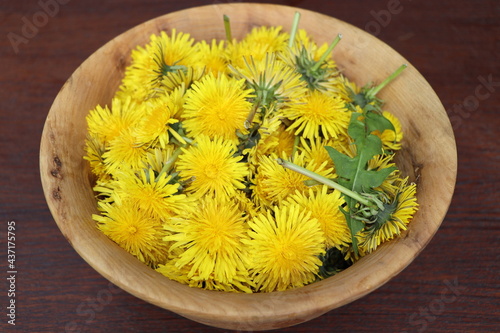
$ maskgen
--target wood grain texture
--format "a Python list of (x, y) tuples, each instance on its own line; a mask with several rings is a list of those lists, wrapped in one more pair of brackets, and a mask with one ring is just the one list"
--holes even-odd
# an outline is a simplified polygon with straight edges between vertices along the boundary
[[(372, 331), (435, 331), (446, 332), (469, 331), (491, 331), (498, 326), (498, 254), (499, 175), (494, 170), (499, 167), (498, 143), (498, 85), (499, 27), (500, 6), (494, 1), (479, 1), (473, 4), (462, 1), (424, 2), (402, 2), (400, 13), (390, 15), (389, 23), (380, 26), (378, 37), (395, 49), (423, 74), (441, 99), (453, 122), (459, 153), (458, 183), (452, 204), (443, 224), (429, 245), (408, 268), (377, 290), (364, 297), (306, 323), (282, 330), (286, 332)], [(3, 165), (0, 210), (3, 222), (1, 245), (5, 244), (6, 220), (16, 220), (18, 227), (18, 331), (126, 331), (217, 332), (221, 330), (202, 325), (145, 302), (111, 285), (75, 252), (59, 230), (47, 208), (41, 189), (38, 172), (38, 151), (42, 127), (54, 98), (72, 72), (96, 49), (129, 28), (165, 13), (184, 8), (213, 3), (205, 1), (186, 1), (180, 4), (170, 1), (139, 3), (129, 1), (74, 2), (64, 5), (26, 44), (20, 44), (18, 55), (6, 37), (1, 41), (2, 95), (1, 124), (5, 139), (0, 142), (0, 157)], [(360, 1), (353, 4), (346, 1), (268, 1), (317, 11), (340, 19), (363, 29), (375, 26), (377, 13), (388, 8), (388, 1)], [(1, 6), (2, 37), (11, 32), (21, 34), (23, 16), (30, 18), (41, 9), (36, 2), (25, 1)], [(85, 174), (65, 174), (73, 162), (57, 161), (56, 154), (45, 157), (46, 168), (56, 184), (67, 177), (78, 177), (85, 183)], [(272, 301), (260, 303), (261, 311), (282, 311)], [(64, 200), (64, 192), (55, 186), (51, 192), (53, 200)], [(370, 280), (357, 281), (367, 288), (378, 281)], [(446, 163), (437, 163), (432, 167), (446, 170)], [(127, 276), (116, 283), (126, 285)], [(433, 139), (440, 139), (439, 133), (431, 133)], [(2, 320), (2, 328), (13, 329)], [(419, 104), (411, 104), (412, 109), (419, 110)], [(384, 59), (373, 58), (375, 65)], [(467, 105), (475, 99), (478, 105)], [(316, 29), (329, 29), (322, 24)], [(425, 165), (422, 172), (431, 172)], [(484, 87), (488, 80), (494, 83)], [(205, 304), (208, 311), (213, 305)]]

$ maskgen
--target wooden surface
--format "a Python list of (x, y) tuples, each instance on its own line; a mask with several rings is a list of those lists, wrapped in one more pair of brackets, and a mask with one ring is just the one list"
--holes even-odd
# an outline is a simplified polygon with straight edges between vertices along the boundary
[[(290, 332), (368, 331), (415, 332), (493, 331), (500, 323), (498, 319), (499, 199), (498, 146), (497, 142), (500, 80), (498, 61), (500, 56), (500, 4), (494, 1), (463, 2), (402, 1), (399, 7), (391, 6), (395, 1), (359, 1), (354, 4), (344, 1), (266, 1), (309, 9), (335, 17), (372, 32), (408, 59), (428, 80), (448, 110), (453, 123), (459, 152), (459, 170), (456, 192), (446, 219), (431, 243), (407, 269), (378, 290), (361, 299), (306, 323), (281, 331)], [(66, 80), (82, 61), (110, 39), (144, 21), (169, 12), (194, 6), (215, 3), (210, 1), (185, 1), (180, 4), (169, 1), (134, 2), (130, 1), (72, 1), (60, 6), (36, 31), (23, 30), (24, 25), (39, 13), (42, 9), (36, 1), (20, 1), (13, 4), (2, 4), (0, 14), (1, 30), (1, 122), (3, 139), (0, 143), (2, 170), (0, 243), (5, 253), (7, 245), (7, 221), (16, 221), (16, 327), (7, 325), (5, 313), (0, 327), (23, 332), (87, 331), (92, 332), (117, 331), (219, 332), (223, 331), (193, 322), (144, 302), (112, 286), (77, 254), (59, 231), (47, 207), (40, 184), (38, 168), (38, 153), (42, 127), (53, 100)], [(7, 37), (10, 31), (27, 41), (17, 46), (17, 52)], [(0, 305), (6, 309), (8, 285), (4, 284), (5, 291), (0, 293)], [(0, 269), (7, 276), (7, 258), (5, 254)]]

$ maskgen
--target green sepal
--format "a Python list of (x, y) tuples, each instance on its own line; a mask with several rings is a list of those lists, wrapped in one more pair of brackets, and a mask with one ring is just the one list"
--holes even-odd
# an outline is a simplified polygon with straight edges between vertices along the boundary
[[(353, 92), (351, 96), (351, 97), (355, 105), (357, 105), (364, 109), (368, 102), (367, 101), (364, 93), (360, 92), (362, 93), (354, 94)], [(352, 90), (350, 91), (352, 92)]]
[(376, 231), (380, 229), (391, 217), (392, 215), (395, 211), (397, 207), (398, 202), (399, 201), (395, 200), (392, 202), (383, 204), (384, 208), (384, 209), (378, 211), (378, 214), (374, 217), (376, 217), (374, 223), (371, 224), (366, 228), (370, 231)]

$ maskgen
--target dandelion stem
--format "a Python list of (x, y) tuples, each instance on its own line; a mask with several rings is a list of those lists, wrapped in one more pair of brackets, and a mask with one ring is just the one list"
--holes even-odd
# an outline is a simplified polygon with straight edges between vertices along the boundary
[(277, 163), (288, 169), (292, 170), (328, 186), (329, 186), (354, 199), (368, 207), (372, 207), (375, 205), (368, 199), (363, 197), (358, 193), (351, 190), (325, 177), (304, 168), (291, 162), (278, 158)]
[(318, 70), (323, 63), (326, 59), (331, 53), (335, 47), (339, 42), (342, 38), (342, 34), (338, 34), (336, 38), (334, 40), (330, 45), (326, 52), (322, 54), (321, 58), (319, 59), (311, 69), (313, 72)]
[(226, 38), (229, 43), (232, 43), (232, 35), (231, 31), (230, 20), (229, 16), (225, 15), (223, 15), (224, 24), (226, 36)]
[(378, 93), (388, 84), (401, 74), (402, 71), (408, 66), (407, 64), (403, 64), (393, 73), (381, 83), (377, 86), (370, 89), (366, 95), (369, 99), (373, 98)]
[(292, 48), (295, 40), (296, 32), (297, 34), (298, 25), (300, 20), (301, 14), (298, 12), (296, 12), (294, 18), (294, 20), (292, 26), (290, 35), (289, 44), (288, 43), (289, 48)]

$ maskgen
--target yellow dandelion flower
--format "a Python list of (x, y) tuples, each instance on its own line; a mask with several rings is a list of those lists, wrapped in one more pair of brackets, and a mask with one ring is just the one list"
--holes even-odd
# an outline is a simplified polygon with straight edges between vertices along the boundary
[(345, 134), (350, 120), (350, 112), (345, 108), (345, 104), (340, 98), (331, 96), (319, 91), (313, 91), (302, 99), (302, 103), (298, 103), (283, 110), (284, 116), (293, 121), (288, 130), (294, 131), (295, 135), (301, 135), (309, 139), (314, 139), (321, 136), (326, 139), (338, 137)]
[(147, 99), (153, 96), (158, 92), (164, 77), (168, 76), (179, 71), (186, 71), (188, 66), (194, 63), (199, 59), (199, 55), (194, 45), (194, 39), (189, 34), (178, 32), (173, 28), (170, 35), (163, 31), (158, 35), (151, 35), (149, 44), (145, 48), (139, 47), (132, 54), (132, 64), (127, 69), (120, 89), (140, 101)]
[(123, 202), (123, 205), (104, 203), (99, 203), (103, 212), (102, 215), (93, 215), (94, 220), (98, 221), (98, 228), (113, 241), (144, 263), (150, 265), (155, 265), (165, 261), (168, 251), (168, 244), (162, 239), (169, 234), (162, 226), (159, 220), (154, 219), (143, 211), (137, 209), (135, 205)]
[(265, 46), (267, 50), (266, 53), (273, 53), (278, 52), (285, 49), (289, 38), (289, 34), (282, 31), (282, 26), (272, 27), (261, 26), (253, 28), (250, 33), (245, 36), (244, 41), (252, 45), (260, 45)]
[(339, 209), (345, 202), (339, 191), (333, 191), (329, 193), (329, 188), (323, 185), (320, 190), (316, 191), (309, 190), (308, 194), (302, 193), (297, 193), (291, 196), (289, 200), (286, 204), (294, 203), (305, 209), (306, 211), (311, 213), (311, 217), (317, 219), (325, 236), (325, 244), (327, 248), (335, 247), (340, 250), (351, 243), (351, 234), (347, 224), (345, 216)]
[(136, 125), (140, 121), (143, 109), (130, 98), (123, 100), (113, 97), (111, 104), (111, 108), (98, 106), (94, 109), (90, 111), (86, 118), (88, 129), (88, 134), (99, 140), (101, 144), (108, 143), (117, 137), (123, 132)]
[(259, 107), (263, 107), (269, 111), (280, 108), (289, 104), (293, 103), (307, 92), (306, 84), (301, 80), (301, 76), (291, 68), (278, 61), (275, 54), (267, 54), (263, 59), (257, 60), (251, 57), (244, 59), (244, 66), (239, 67), (231, 66), (231, 70), (235, 76), (245, 79), (248, 87), (252, 89), (254, 96), (255, 102)]
[(248, 223), (250, 228), (249, 235), (251, 239), (244, 241), (248, 246), (250, 252), (249, 259), (250, 271), (259, 291), (269, 292), (276, 291), (281, 291), (291, 288), (300, 287), (314, 281), (321, 265), (321, 260), (317, 257), (325, 252), (324, 241), (324, 235), (317, 220), (311, 217), (311, 213), (307, 213), (296, 204), (283, 207), (275, 207), (273, 211), (260, 214)]
[(91, 172), (96, 176), (98, 180), (102, 180), (102, 181), (110, 179), (110, 175), (106, 172), (106, 168), (104, 162), (103, 155), (106, 149), (104, 143), (99, 140), (96, 135), (88, 134), (87, 138), (85, 142), (85, 150), (86, 154), (84, 157), (85, 160), (89, 161)]
[[(259, 113), (256, 117), (256, 123), (260, 124), (258, 128), (259, 134), (260, 139), (259, 139), (258, 143), (263, 142), (268, 140), (275, 141), (277, 140), (277, 132), (281, 132), (281, 128), (285, 126), (282, 122), (282, 116), (278, 115), (270, 117), (263, 117)], [(275, 142), (276, 146), (279, 142)]]
[(232, 43), (228, 45), (228, 56), (232, 64), (237, 67), (244, 67), (244, 58), (252, 58), (257, 61), (262, 60), (266, 57), (267, 54), (279, 52), (286, 49), (289, 36), (289, 34), (282, 31), (282, 27), (254, 27), (251, 32), (245, 36), (245, 37), (240, 43)]
[(206, 197), (201, 199), (198, 205), (191, 210), (187, 216), (174, 218), (164, 225), (165, 229), (172, 233), (164, 238), (165, 241), (172, 242), (172, 249), (181, 248), (186, 250), (180, 254), (176, 266), (181, 268), (189, 264), (190, 270), (187, 277), (191, 278), (196, 277), (203, 280), (208, 280), (212, 278), (216, 281), (222, 283), (231, 283), (239, 275), (246, 274), (246, 269), (243, 260), (246, 256), (246, 248), (241, 241), (247, 238), (247, 229), (244, 216), (235, 204), (229, 200), (222, 200), (218, 198)]
[(417, 210), (418, 210), (418, 205), (416, 195), (416, 184), (414, 183), (407, 185), (408, 178), (398, 180), (399, 186), (397, 193), (392, 198), (390, 205), (387, 209), (391, 210), (390, 215), (385, 222), (363, 231), (356, 236), (360, 242), (358, 246), (360, 255), (365, 255), (372, 252), (377, 249), (379, 245), (399, 235), (404, 231)]
[(225, 48), (224, 41), (217, 42), (217, 40), (213, 39), (210, 45), (204, 40), (197, 44), (198, 49), (200, 54), (200, 59), (198, 65), (205, 68), (207, 73), (212, 73), (216, 76), (220, 73), (227, 74), (228, 70), (228, 62), (227, 57), (225, 53)]
[[(338, 84), (336, 79), (339, 72), (336, 64), (332, 57), (328, 54), (330, 45), (325, 43), (320, 47), (313, 41), (309, 37), (305, 31), (300, 29), (297, 34), (295, 41), (291, 48), (287, 48), (285, 52), (279, 53), (279, 57), (284, 63), (295, 71), (301, 74), (301, 78), (307, 85), (310, 90), (337, 91), (336, 86)], [(317, 63), (323, 61), (319, 64)]]
[(147, 148), (143, 145), (138, 144), (138, 139), (134, 132), (134, 128), (130, 128), (129, 130), (124, 131), (118, 136), (112, 140), (109, 144), (108, 150), (102, 155), (106, 166), (107, 173), (114, 174), (119, 170), (127, 169), (138, 170), (143, 165), (143, 161), (146, 157), (147, 153)]
[[(179, 89), (182, 94), (182, 98), (188, 88), (190, 88), (193, 83), (200, 80), (205, 74), (205, 68), (199, 67), (187, 67), (185, 71), (184, 70), (180, 70), (176, 72), (172, 72), (168, 75), (163, 77), (162, 82), (161, 88), (158, 90), (171, 95), (174, 92)], [(174, 99), (174, 95), (170, 97)]]
[(186, 93), (183, 117), (185, 117), (184, 125), (189, 134), (193, 137), (197, 137), (200, 135), (206, 135), (212, 138), (216, 137), (220, 137), (226, 140), (231, 140), (236, 142), (237, 138), (236, 134), (236, 130), (245, 131), (245, 121), (251, 109), (251, 103), (246, 100), (250, 97), (251, 91), (244, 89), (244, 81), (222, 76), (216, 77), (210, 74), (193, 84), (192, 88)]
[(160, 74), (164, 76), (172, 72), (177, 72), (178, 68), (174, 68), (172, 67), (189, 66), (199, 60), (199, 55), (196, 48), (194, 46), (194, 40), (188, 33), (178, 32), (174, 29), (172, 29), (170, 35), (163, 31), (158, 35), (151, 35), (151, 41), (148, 46), (153, 51), (160, 68), (156, 69), (156, 73)]
[(161, 148), (165, 148), (170, 141), (169, 137), (171, 136), (178, 140), (180, 143), (185, 144), (185, 140), (170, 126), (178, 122), (178, 120), (172, 117), (178, 112), (177, 105), (166, 95), (161, 96), (163, 97), (153, 98), (144, 102), (144, 114), (141, 121), (138, 125), (136, 131), (137, 143), (141, 145), (146, 145), (151, 146), (158, 142)]
[[(254, 197), (253, 197), (256, 202), (267, 206), (281, 202), (297, 191), (301, 193), (307, 192), (309, 188), (303, 183), (310, 178), (299, 173), (283, 167), (276, 162), (278, 155), (272, 154), (268, 156), (261, 157), (255, 180), (255, 184), (252, 188)], [(311, 171), (328, 178), (332, 177), (332, 169), (326, 169), (326, 163), (319, 165), (312, 161), (306, 160), (304, 154), (297, 154), (294, 158), (294, 163)], [(286, 155), (282, 155), (282, 158), (287, 159)]]
[[(251, 197), (257, 207), (268, 207), (272, 206), (274, 199), (271, 195), (266, 189), (265, 181), (269, 181), (269, 178), (261, 173), (258, 173), (252, 180), (252, 184), (250, 187), (251, 191)], [(264, 162), (266, 160), (263, 158)]]
[(225, 195), (229, 197), (234, 196), (237, 190), (245, 188), (243, 181), (248, 172), (248, 164), (240, 162), (243, 156), (234, 157), (235, 147), (230, 141), (226, 141), (221, 138), (216, 138), (213, 140), (206, 136), (200, 136), (196, 139), (195, 144), (186, 149), (182, 149), (184, 153), (180, 155), (177, 163), (177, 168), (183, 180), (192, 180), (186, 190), (196, 196), (201, 197), (207, 194)]
[(171, 184), (171, 175), (162, 174), (157, 177), (152, 169), (146, 170), (142, 169), (137, 174), (129, 172), (121, 172), (117, 174), (117, 184), (115, 190), (115, 194), (121, 202), (126, 201), (132, 202), (139, 209), (156, 218), (163, 219), (169, 218), (177, 213), (183, 212), (189, 204), (189, 201), (184, 194), (179, 194), (179, 184)]

